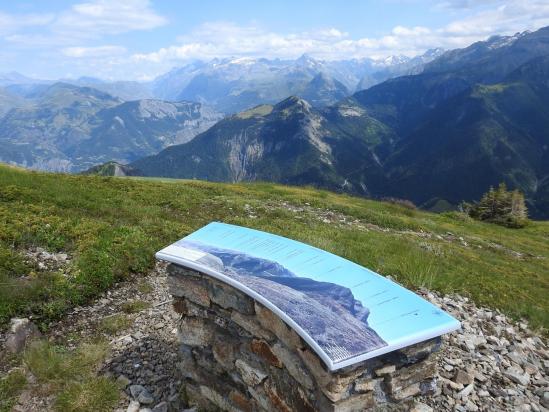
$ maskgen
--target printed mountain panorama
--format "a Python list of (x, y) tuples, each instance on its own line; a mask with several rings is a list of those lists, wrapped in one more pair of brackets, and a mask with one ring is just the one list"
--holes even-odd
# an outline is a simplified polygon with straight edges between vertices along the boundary
[(268, 300), (300, 326), (328, 355), (335, 362), (351, 358), (388, 345), (368, 323), (369, 309), (354, 297), (350, 289), (331, 282), (325, 282), (298, 276), (277, 262), (257, 257), (238, 251), (216, 247), (203, 242), (182, 239), (175, 244), (184, 250), (204, 252), (204, 256), (194, 262), (221, 273), (247, 287)]
[(414, 58), (392, 58), (382, 61), (367, 60), (321, 61), (306, 55), (296, 60), (240, 59), (215, 59), (209, 62), (196, 62), (171, 71), (149, 83), (103, 81), (89, 78), (54, 83), (34, 80), (13, 73), (0, 77), (0, 160), (36, 169), (78, 172), (94, 167), (90, 172), (104, 174), (125, 174), (232, 182), (247, 181), (269, 181), (295, 185), (309, 185), (362, 196), (403, 198), (433, 210), (454, 208), (462, 201), (478, 200), (489, 187), (505, 182), (509, 188), (525, 192), (531, 217), (549, 219), (549, 26), (534, 32), (525, 32), (510, 36), (496, 36), (463, 49), (444, 51), (436, 49)]

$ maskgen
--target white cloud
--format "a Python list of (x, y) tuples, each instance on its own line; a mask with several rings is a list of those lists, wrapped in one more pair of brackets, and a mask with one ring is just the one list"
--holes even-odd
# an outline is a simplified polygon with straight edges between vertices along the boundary
[(479, 6), (488, 5), (495, 3), (501, 0), (447, 0), (438, 2), (437, 7), (445, 9), (472, 9)]
[(65, 56), (78, 58), (101, 57), (115, 56), (119, 56), (127, 52), (126, 48), (120, 46), (108, 45), (103, 46), (87, 47), (69, 47), (62, 49), (62, 52)]
[(283, 34), (267, 30), (255, 25), (241, 26), (228, 22), (211, 22), (203, 24), (188, 34), (179, 38), (179, 43), (150, 53), (137, 53), (132, 56), (132, 60), (137, 62), (168, 65), (194, 58), (207, 59), (216, 57), (245, 56), (293, 58), (305, 53), (321, 58), (334, 59), (361, 57), (383, 57), (396, 54), (414, 55), (434, 47), (452, 48), (463, 47), (494, 34), (508, 34), (549, 25), (549, 2), (545, 0), (480, 0), (476, 2), (469, 0), (450, 0), (439, 3), (439, 6), (466, 9), (472, 9), (463, 17), (444, 26), (430, 28), (421, 26), (407, 27), (400, 25), (393, 28), (390, 33), (381, 36), (353, 39), (346, 33), (335, 28), (329, 28), (312, 32), (298, 32)]
[(52, 14), (34, 14), (14, 15), (6, 13), (0, 12), (0, 34), (7, 34), (15, 32), (26, 27), (39, 26), (46, 26), (54, 20), (55, 16)]
[(80, 2), (62, 10), (45, 14), (11, 14), (0, 11), (0, 43), (4, 53), (10, 56), (10, 60), (5, 60), (1, 63), (6, 70), (13, 70), (13, 63), (18, 61), (31, 65), (30, 61), (38, 62), (43, 61), (50, 73), (68, 69), (88, 72), (92, 70), (108, 73), (114, 67), (118, 73), (128, 72), (127, 61), (122, 59), (126, 53), (126, 48), (102, 39), (134, 31), (152, 30), (168, 23), (167, 19), (155, 12), (149, 0), (80, 0)]
[[(113, 36), (137, 30), (152, 30), (167, 24), (167, 19), (156, 12), (149, 0), (79, 0), (81, 2), (56, 13), (37, 15), (8, 14), (0, 12), (0, 35), (3, 39), (2, 52), (9, 54), (12, 62), (16, 53), (23, 55), (34, 49), (35, 55), (45, 56), (64, 70), (84, 71), (99, 70), (111, 77), (126, 78), (129, 72), (135, 77), (150, 77), (192, 59), (211, 59), (217, 57), (240, 57), (295, 58), (304, 53), (323, 59), (344, 59), (366, 57), (382, 58), (391, 55), (415, 55), (434, 47), (452, 48), (463, 47), (494, 34), (511, 34), (528, 29), (532, 30), (549, 25), (549, 0), (431, 0), (430, 5), (456, 18), (448, 24), (436, 26), (397, 25), (391, 30), (376, 36), (356, 38), (338, 27), (325, 27), (314, 30), (283, 33), (254, 24), (240, 25), (230, 22), (212, 22), (204, 23), (177, 38), (176, 42), (149, 52), (141, 52), (138, 44), (129, 53)], [(419, 2), (424, 0), (397, 0)]]
[(372, 56), (383, 56), (391, 54), (416, 54), (423, 49), (430, 47), (432, 34), (430, 29), (423, 27), (408, 28), (401, 26), (395, 27), (389, 35), (375, 38), (350, 39), (349, 34), (335, 28), (331, 28), (315, 31), (284, 34), (268, 31), (256, 26), (241, 26), (225, 22), (210, 22), (200, 26), (188, 35), (179, 37), (180, 44), (162, 48), (154, 52), (134, 54), (133, 59), (138, 62), (162, 63), (167, 62), (173, 63), (190, 59), (210, 59), (216, 57), (249, 56), (278, 58), (294, 58), (306, 53), (324, 59), (337, 59)]
[(549, 3), (545, 0), (516, 0), (512, 1), (502, 2), (493, 7), (474, 14), (469, 17), (455, 21), (449, 24), (440, 31), (441, 35), (471, 38), (478, 38), (496, 33), (503, 33), (510, 34), (526, 30), (533, 30), (543, 26), (549, 25)]
[(95, 38), (132, 31), (153, 29), (164, 25), (168, 22), (166, 18), (156, 13), (152, 8), (149, 0), (126, 0), (122, 1), (94, 0), (89, 2), (76, 4), (66, 10), (56, 13), (34, 14), (9, 14), (0, 11), (0, 34), (17, 34), (24, 38), (27, 33), (18, 33), (23, 29), (33, 28), (44, 31), (43, 36), (47, 36), (54, 40), (61, 39), (65, 37), (80, 38)]
[(118, 34), (130, 31), (139, 30), (147, 30), (156, 28), (164, 25), (168, 22), (166, 18), (157, 14), (152, 8), (148, 0), (127, 0), (123, 1), (103, 0), (97, 0), (90, 2), (73, 5), (70, 10), (63, 13), (58, 17), (52, 27), (54, 31), (64, 33), (73, 33), (77, 35), (94, 37), (112, 34)]

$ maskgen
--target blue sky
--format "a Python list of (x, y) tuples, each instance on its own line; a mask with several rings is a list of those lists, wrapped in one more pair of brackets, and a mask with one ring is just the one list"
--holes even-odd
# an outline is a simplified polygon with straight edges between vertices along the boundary
[(321, 0), (234, 1), (208, 0), (152, 1), (144, 0), (10, 1), (0, 0), (0, 72), (17, 71), (29, 76), (44, 78), (77, 77), (83, 75), (114, 79), (129, 79), (146, 80), (191, 60), (236, 56), (294, 58), (304, 53), (323, 59), (342, 59), (367, 57), (380, 58), (395, 54), (415, 55), (433, 47), (453, 48), (462, 47), (495, 34), (512, 34), (518, 31), (532, 30), (549, 25), (549, 2), (545, 0), (428, 0), (327, 1)]

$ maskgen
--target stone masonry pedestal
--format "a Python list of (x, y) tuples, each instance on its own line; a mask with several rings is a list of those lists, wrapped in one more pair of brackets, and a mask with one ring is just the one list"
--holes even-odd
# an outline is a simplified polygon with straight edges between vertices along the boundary
[(188, 403), (202, 410), (245, 411), (353, 411), (376, 410), (408, 410), (414, 396), (433, 394), (436, 390), (436, 353), (442, 344), (439, 337), (345, 368), (330, 372), (318, 356), (300, 336), (271, 311), (244, 293), (211, 277), (170, 263), (168, 269), (170, 288), (175, 309), (181, 316), (178, 327), (181, 345), (179, 366), (185, 377), (183, 393)]

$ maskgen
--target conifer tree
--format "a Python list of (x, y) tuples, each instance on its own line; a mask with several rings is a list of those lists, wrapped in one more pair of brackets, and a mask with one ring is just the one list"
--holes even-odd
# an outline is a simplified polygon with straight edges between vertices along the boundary
[(512, 191), (508, 191), (505, 183), (501, 183), (496, 190), (492, 186), (482, 197), (478, 203), (471, 204), (463, 203), (464, 210), (472, 217), (479, 220), (492, 222), (506, 226), (516, 228), (525, 226), (528, 222), (527, 213), (527, 208), (525, 202), (524, 195), (517, 190)]

